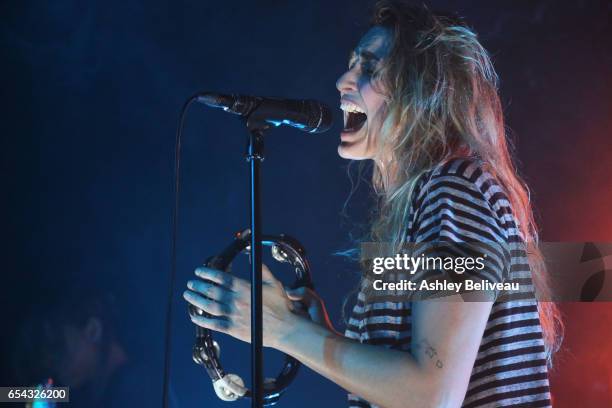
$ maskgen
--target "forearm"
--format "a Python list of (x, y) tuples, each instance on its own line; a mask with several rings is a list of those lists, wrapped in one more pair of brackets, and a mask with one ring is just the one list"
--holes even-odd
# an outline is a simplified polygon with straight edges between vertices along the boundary
[(375, 404), (386, 408), (403, 407), (437, 407), (440, 396), (440, 388), (437, 384), (433, 370), (428, 367), (421, 367), (410, 353), (361, 343), (349, 339), (305, 319), (299, 318), (290, 333), (280, 340), (276, 346), (279, 350), (296, 358), (309, 367), (347, 390)]

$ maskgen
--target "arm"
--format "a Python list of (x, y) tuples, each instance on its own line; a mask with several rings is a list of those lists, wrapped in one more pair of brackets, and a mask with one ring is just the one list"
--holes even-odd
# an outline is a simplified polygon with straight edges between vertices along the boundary
[[(331, 334), (323, 328), (316, 330), (309, 327), (312, 323), (300, 323), (294, 333), (301, 333), (286, 337), (279, 344), (281, 350), (293, 355), (318, 372), (347, 389), (373, 403), (386, 407), (459, 407), (463, 402), (474, 363), (492, 307), (492, 301), (482, 301), (484, 293), (462, 294), (438, 300), (413, 301), (412, 316), (412, 336), (411, 353), (407, 353), (359, 343)], [(494, 212), (484, 194), (471, 180), (459, 175), (443, 175), (431, 180), (421, 191), (419, 216), (415, 222), (414, 242), (425, 244), (441, 242), (460, 243), (477, 242), (504, 243), (503, 233), (498, 230)], [(496, 280), (502, 273), (487, 261), (487, 272)], [(464, 299), (478, 299), (481, 301), (463, 302)], [(433, 251), (445, 251), (434, 246)], [(425, 273), (418, 278), (427, 278)], [(453, 256), (443, 252), (442, 256)]]
[(491, 302), (479, 302), (465, 303), (457, 294), (457, 300), (448, 298), (443, 301), (423, 301), (414, 303), (412, 349), (411, 353), (360, 343), (338, 335), (327, 328), (302, 318), (295, 318), (294, 328), (278, 341), (277, 349), (293, 356), (312, 369), (351, 392), (373, 403), (387, 408), (400, 407), (460, 407), (465, 395), (471, 371), (491, 307)]
[[(291, 305), (280, 282), (276, 281), (268, 269), (264, 267), (264, 344), (293, 356), (309, 367), (337, 384), (375, 404), (388, 408), (401, 407), (459, 407), (463, 400), (476, 354), (492, 304), (484, 302), (463, 303), (458, 296), (457, 301), (422, 301), (414, 304), (413, 317), (413, 340), (412, 353), (359, 343), (341, 336), (328, 324), (318, 324), (293, 312)], [(250, 288), (248, 282), (208, 268), (198, 268), (195, 273), (205, 281), (189, 281), (190, 290), (185, 293), (186, 300), (219, 318), (193, 317), (194, 324), (226, 333), (245, 341), (249, 341), (250, 331)]]
[[(317, 372), (353, 393), (375, 404), (386, 408), (403, 407), (460, 407), (464, 398), (472, 369), (492, 305), (491, 301), (463, 302), (464, 295), (453, 295), (440, 300), (413, 301), (411, 353), (356, 342), (337, 334), (327, 319), (316, 319), (320, 324), (314, 323), (292, 311), (290, 300), (279, 282), (275, 279), (267, 268), (263, 268), (264, 278), (267, 282), (264, 288), (264, 343), (293, 356)], [(503, 236), (499, 235), (494, 213), (480, 190), (470, 180), (457, 176), (436, 177), (423, 191), (424, 195), (416, 225), (415, 241), (420, 243), (437, 242), (480, 242), (484, 240), (503, 242)], [(217, 287), (211, 295), (205, 284), (196, 282), (189, 288), (214, 299), (207, 301), (194, 292), (186, 292), (187, 301), (221, 318), (217, 319), (193, 318), (196, 324), (226, 333), (249, 342), (250, 329), (249, 314), (250, 288), (248, 283), (217, 271), (200, 268), (195, 273), (202, 278), (229, 287), (223, 296)], [(494, 275), (500, 271), (490, 270)]]

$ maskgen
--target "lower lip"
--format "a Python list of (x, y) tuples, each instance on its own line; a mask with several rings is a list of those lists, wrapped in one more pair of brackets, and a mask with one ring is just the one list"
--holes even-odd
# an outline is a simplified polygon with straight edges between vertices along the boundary
[(354, 140), (355, 138), (355, 132), (346, 133), (348, 132), (342, 132), (340, 135), (341, 142), (350, 142)]
[(354, 131), (341, 131), (340, 136), (341, 140), (345, 140), (350, 141), (350, 140), (355, 138), (363, 128), (363, 125), (362, 128), (359, 129)]

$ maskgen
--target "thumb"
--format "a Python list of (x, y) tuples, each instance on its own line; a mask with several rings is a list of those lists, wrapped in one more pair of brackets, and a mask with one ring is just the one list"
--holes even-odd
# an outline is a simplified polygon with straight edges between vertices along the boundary
[(299, 288), (292, 289), (286, 288), (285, 291), (289, 299), (295, 301), (299, 301), (304, 299), (306, 294), (306, 288), (304, 287), (297, 287)]

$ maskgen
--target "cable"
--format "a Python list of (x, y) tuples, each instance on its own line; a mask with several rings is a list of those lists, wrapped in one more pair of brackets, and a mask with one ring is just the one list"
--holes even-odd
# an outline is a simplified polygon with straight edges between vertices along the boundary
[(174, 205), (172, 217), (171, 259), (171, 267), (168, 285), (165, 330), (164, 359), (164, 367), (162, 405), (163, 408), (168, 408), (169, 392), (169, 386), (171, 355), (171, 344), (172, 322), (174, 288), (176, 279), (176, 264), (179, 204), (180, 186), (180, 165), (181, 147), (182, 131), (187, 110), (192, 103), (196, 101), (198, 95), (194, 95), (187, 100), (181, 109), (176, 133), (175, 146), (175, 161), (174, 176), (175, 190)]

